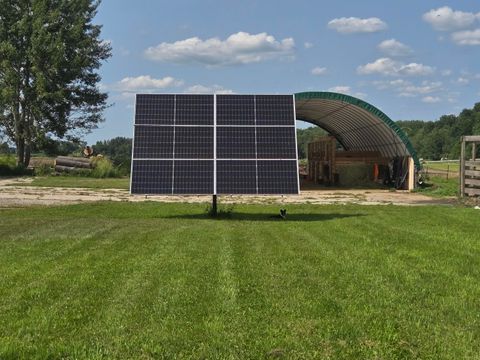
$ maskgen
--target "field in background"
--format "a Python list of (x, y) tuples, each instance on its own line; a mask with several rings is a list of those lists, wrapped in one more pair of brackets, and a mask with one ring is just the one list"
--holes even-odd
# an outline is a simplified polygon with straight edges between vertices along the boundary
[(306, 358), (385, 358), (474, 359), (480, 352), (478, 315), (480, 311), (480, 247), (477, 234), (478, 210), (450, 207), (338, 206), (289, 205), (287, 221), (276, 219), (279, 206), (237, 206), (229, 218), (213, 220), (205, 216), (205, 205), (142, 203), (98, 203), (63, 207), (39, 207), (0, 211), (0, 274), (0, 358), (215, 358), (219, 359)]
[(20, 186), (28, 186), (51, 187), (79, 188), (100, 189), (129, 189), (129, 183), (130, 179), (126, 177), (122, 178), (94, 178), (74, 176), (50, 176), (46, 177), (37, 177), (33, 178), (32, 182), (18, 183), (20, 184), (14, 183), (10, 185)]
[(422, 173), (429, 177), (434, 177), (448, 179), (455, 179), (459, 177), (459, 161), (427, 161), (423, 163)]

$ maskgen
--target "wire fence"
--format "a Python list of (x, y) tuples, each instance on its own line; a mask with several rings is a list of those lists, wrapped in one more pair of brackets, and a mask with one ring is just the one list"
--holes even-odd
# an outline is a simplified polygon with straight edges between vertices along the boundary
[(458, 178), (459, 176), (459, 160), (444, 160), (442, 161), (432, 161), (424, 162), (422, 166), (422, 175), (429, 177), (439, 177), (447, 179)]

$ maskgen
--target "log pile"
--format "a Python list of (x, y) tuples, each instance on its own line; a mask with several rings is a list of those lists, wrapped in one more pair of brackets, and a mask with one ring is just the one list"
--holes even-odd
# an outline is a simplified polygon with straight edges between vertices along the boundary
[(55, 161), (55, 171), (60, 172), (72, 172), (80, 170), (89, 170), (93, 167), (89, 159), (82, 158), (78, 157), (74, 157), (58, 156)]

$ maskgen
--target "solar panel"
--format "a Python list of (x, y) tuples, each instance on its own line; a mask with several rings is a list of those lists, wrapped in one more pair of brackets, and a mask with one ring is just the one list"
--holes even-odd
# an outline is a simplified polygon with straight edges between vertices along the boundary
[(173, 126), (136, 126), (135, 131), (134, 141), (137, 145), (133, 148), (133, 154), (134, 158), (173, 158), (173, 142), (174, 130)]
[(255, 125), (255, 96), (251, 95), (216, 95), (217, 115), (216, 125)]
[(177, 125), (214, 125), (214, 95), (175, 95), (175, 118), (174, 123)]
[(175, 95), (163, 95), (159, 97), (158, 95), (142, 95), (137, 97), (135, 116), (135, 124), (140, 124), (173, 125), (174, 117), (174, 107)]
[(256, 125), (288, 125), (295, 126), (294, 103), (293, 96), (289, 95), (256, 95)]
[(299, 192), (294, 104), (292, 95), (169, 95), (137, 95), (136, 105), (131, 183), (131, 194), (295, 194)]
[(295, 160), (291, 161), (273, 160), (272, 161), (258, 160), (258, 194), (294, 194), (298, 193), (298, 178), (297, 161)]
[(257, 194), (257, 165), (255, 160), (243, 160), (239, 161), (225, 160), (217, 160), (217, 194)]
[(256, 131), (255, 127), (225, 127), (217, 126), (217, 132), (216, 155), (217, 159), (255, 159), (256, 155)]
[(214, 186), (214, 164), (213, 160), (174, 160), (174, 175), (173, 194), (213, 194)]
[(257, 127), (257, 153), (259, 159), (296, 159), (296, 154), (295, 127), (291, 126), (292, 127)]
[(172, 194), (172, 182), (173, 160), (134, 160), (132, 164), (131, 193), (136, 194)]
[(175, 140), (174, 144), (175, 152), (175, 158), (192, 159), (213, 159), (214, 145), (214, 131), (213, 127), (175, 126)]

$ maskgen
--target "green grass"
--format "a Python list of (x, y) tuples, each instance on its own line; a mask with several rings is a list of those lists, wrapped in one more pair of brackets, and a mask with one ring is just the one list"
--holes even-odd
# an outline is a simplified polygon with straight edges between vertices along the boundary
[(478, 210), (452, 207), (336, 206), (288, 205), (289, 219), (282, 221), (272, 217), (280, 206), (237, 206), (230, 218), (215, 220), (204, 216), (205, 205), (142, 203), (99, 203), (61, 207), (0, 210), (0, 359), (266, 359), (477, 359), (480, 352), (480, 244), (478, 236)]
[(26, 183), (10, 184), (17, 186), (17, 185), (47, 187), (65, 187), (69, 188), (76, 187), (80, 188), (103, 189), (129, 189), (129, 178), (93, 178), (77, 176), (49, 176), (47, 177), (35, 177), (31, 183)]
[(439, 197), (458, 196), (459, 192), (459, 178), (448, 179), (448, 180), (442, 177), (430, 177), (425, 183), (422, 187), (417, 188), (415, 191), (427, 195), (435, 197)]
[(445, 171), (449, 170), (449, 172), (456, 173), (454, 172), (458, 173), (459, 171), (459, 162), (428, 162), (428, 161), (423, 164), (424, 168), (427, 166), (429, 170), (440, 170)]

